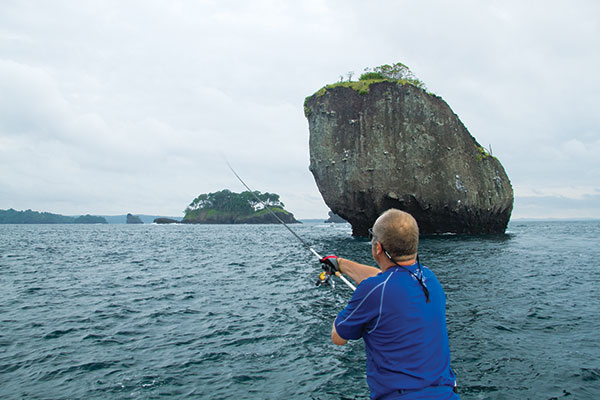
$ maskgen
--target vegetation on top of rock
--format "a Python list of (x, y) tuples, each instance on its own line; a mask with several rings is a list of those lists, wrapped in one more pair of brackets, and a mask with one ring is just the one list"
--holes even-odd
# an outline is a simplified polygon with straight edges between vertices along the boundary
[(201, 223), (269, 223), (272, 217), (269, 210), (265, 208), (265, 204), (272, 211), (289, 222), (295, 221), (292, 214), (285, 210), (278, 194), (256, 191), (252, 192), (248, 191), (237, 193), (225, 189), (217, 192), (200, 195), (193, 200), (186, 209), (182, 223), (188, 223), (192, 222)]
[(426, 90), (425, 84), (415, 76), (413, 72), (404, 63), (396, 63), (391, 65), (386, 64), (372, 68), (366, 67), (364, 72), (360, 77), (358, 81), (352, 81), (353, 72), (348, 73), (348, 80), (344, 81), (342, 76), (339, 82), (327, 85), (318, 91), (315, 95), (321, 96), (329, 89), (340, 87), (348, 87), (354, 89), (360, 94), (364, 94), (368, 93), (371, 84), (385, 81), (390, 82), (395, 82), (401, 84), (408, 84)]
[(488, 158), (489, 157), (494, 157), (483, 147), (477, 143), (476, 142), (475, 147), (477, 151), (476, 157), (477, 161), (482, 161)]
[(390, 66), (387, 64), (372, 68), (365, 68), (365, 73), (361, 74), (360, 80), (380, 80), (395, 81), (404, 84), (410, 84), (420, 88), (425, 89), (425, 84), (415, 76), (413, 72), (405, 64), (397, 63)]

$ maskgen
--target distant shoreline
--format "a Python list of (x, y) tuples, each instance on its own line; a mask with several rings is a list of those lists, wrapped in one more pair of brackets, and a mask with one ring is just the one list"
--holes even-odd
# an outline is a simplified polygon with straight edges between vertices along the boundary
[[(30, 209), (19, 211), (11, 208), (6, 210), (0, 209), (0, 224), (94, 224), (98, 223), (107, 224), (127, 224), (127, 214), (117, 215), (92, 215), (88, 214), (82, 215), (64, 215), (41, 211), (34, 211)], [(154, 215), (136, 214), (144, 224), (152, 224), (156, 218), (165, 218), (165, 216)], [(183, 217), (166, 217), (175, 220), (180, 221)]]
[[(127, 214), (113, 215), (96, 215), (92, 214), (70, 215), (64, 215), (38, 211), (25, 210), (21, 211), (17, 211), (13, 209), (4, 210), (0, 209), (0, 220), (0, 224), (21, 224), (25, 225), (36, 224), (80, 224), (71, 221), (78, 218), (82, 218), (87, 216), (92, 217), (104, 218), (107, 224), (127, 224)], [(1, 216), (11, 211), (18, 213), (25, 213), (29, 211), (32, 214), (51, 216), (58, 220), (54, 222), (6, 222)], [(512, 218), (508, 223), (533, 222), (587, 222), (600, 221), (600, 218), (586, 217), (568, 217), (564, 218), (548, 217), (538, 217), (534, 218), (528, 217), (523, 217), (519, 218)], [(139, 217), (144, 224), (153, 224), (155, 219), (160, 218), (166, 218), (181, 222), (183, 217), (178, 217), (161, 215), (135, 214), (131, 213), (135, 216)], [(305, 224), (332, 224), (326, 221), (326, 217), (324, 218), (300, 218), (298, 221)], [(65, 222), (57, 222), (61, 219)], [(95, 222), (87, 222), (94, 224)]]

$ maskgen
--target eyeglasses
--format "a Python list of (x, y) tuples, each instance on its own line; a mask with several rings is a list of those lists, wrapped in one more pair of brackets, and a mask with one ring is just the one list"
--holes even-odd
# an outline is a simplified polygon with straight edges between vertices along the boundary
[(373, 241), (371, 240), (375, 239), (377, 241), (378, 241), (376, 236), (373, 232), (372, 228), (369, 228), (368, 231), (368, 236), (369, 240)]

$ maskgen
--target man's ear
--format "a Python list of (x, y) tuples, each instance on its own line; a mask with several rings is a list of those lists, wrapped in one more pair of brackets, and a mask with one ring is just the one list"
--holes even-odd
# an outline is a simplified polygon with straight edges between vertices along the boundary
[(381, 255), (383, 252), (383, 248), (380, 242), (376, 242), (376, 253), (377, 255)]

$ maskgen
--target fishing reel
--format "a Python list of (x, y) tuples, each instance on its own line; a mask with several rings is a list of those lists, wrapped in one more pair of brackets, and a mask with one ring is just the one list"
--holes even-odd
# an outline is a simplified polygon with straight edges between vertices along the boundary
[(331, 286), (332, 289), (335, 288), (335, 283), (332, 276), (339, 272), (338, 262), (336, 256), (328, 256), (320, 259), (321, 265), (323, 269), (319, 276), (319, 278), (316, 283), (316, 286), (327, 285)]
[(316, 282), (316, 286), (327, 285), (331, 286), (332, 289), (335, 288), (335, 283), (333, 279), (332, 278), (332, 274), (326, 271), (322, 271), (319, 275), (319, 276)]

